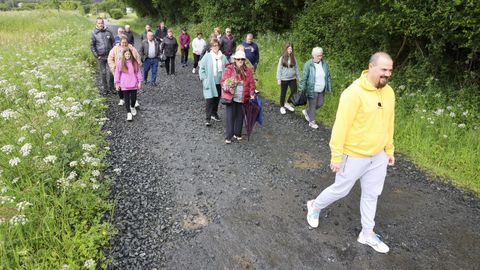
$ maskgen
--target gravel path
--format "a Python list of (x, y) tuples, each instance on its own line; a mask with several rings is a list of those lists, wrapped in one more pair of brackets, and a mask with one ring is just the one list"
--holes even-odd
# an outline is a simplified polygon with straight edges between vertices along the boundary
[[(397, 156), (397, 165), (389, 169), (384, 191), (378, 203), (376, 231), (381, 234), (391, 249), (389, 254), (381, 255), (355, 241), (360, 230), (359, 199), (360, 190), (358, 184), (348, 196), (332, 205), (322, 213), (319, 228), (313, 230), (307, 226), (305, 201), (315, 196), (333, 181), (333, 173), (319, 173), (329, 159), (328, 143), (330, 131), (322, 127), (317, 130), (310, 129), (303, 118), (295, 114), (280, 115), (278, 106), (267, 101), (264, 108), (264, 127), (256, 126), (251, 140), (223, 145), (223, 123), (215, 123), (209, 128), (204, 126), (204, 102), (197, 74), (191, 74), (191, 67), (181, 68), (177, 56), (177, 76), (167, 76), (163, 68), (159, 69), (158, 86), (145, 88), (139, 93), (140, 109), (133, 122), (126, 122), (125, 107), (117, 106), (118, 98), (108, 93), (107, 130), (113, 131), (108, 139), (111, 143), (110, 172), (115, 168), (123, 169), (113, 182), (112, 197), (116, 202), (115, 214), (112, 219), (118, 232), (111, 244), (111, 269), (434, 269), (478, 269), (480, 264), (480, 200), (439, 182), (416, 168), (401, 156)], [(222, 105), (219, 114), (223, 121), (224, 111)]]

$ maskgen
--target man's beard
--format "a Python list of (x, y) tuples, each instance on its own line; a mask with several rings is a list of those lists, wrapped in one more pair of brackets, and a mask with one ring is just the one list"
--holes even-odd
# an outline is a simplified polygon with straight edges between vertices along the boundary
[[(381, 76), (378, 83), (377, 82), (376, 88), (382, 88), (388, 84), (388, 81), (389, 77), (385, 76)], [(381, 80), (384, 79), (384, 81)]]

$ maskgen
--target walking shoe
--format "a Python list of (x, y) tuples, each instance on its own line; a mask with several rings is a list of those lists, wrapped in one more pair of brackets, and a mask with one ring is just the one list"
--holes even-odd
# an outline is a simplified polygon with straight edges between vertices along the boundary
[(234, 135), (233, 138), (234, 139), (238, 141), (242, 141), (240, 140), (244, 139), (240, 136), (238, 136)]
[(196, 70), (194, 67), (192, 70), (193, 75), (194, 73), (195, 75)]
[(134, 107), (136, 108), (140, 107), (140, 105), (138, 101), (138, 99), (135, 103)]
[(389, 248), (384, 242), (380, 240), (380, 236), (374, 233), (374, 234), (369, 237), (368, 238), (364, 236), (362, 232), (361, 231), (357, 240), (359, 243), (363, 244), (368, 245), (374, 249), (376, 251), (380, 253), (387, 253), (389, 252)]
[(310, 122), (310, 119), (306, 110), (304, 110), (306, 109), (302, 110), (302, 112), (306, 120), (306, 121)]
[(127, 121), (132, 121), (133, 119), (133, 117), (131, 113), (127, 113)]
[(310, 123), (309, 121), (309, 126), (314, 129), (318, 129), (318, 125), (313, 121), (311, 121)]
[(207, 120), (205, 124), (205, 126), (210, 127), (211, 126), (211, 122)]
[(211, 116), (211, 119), (217, 122), (221, 121), (219, 117), (217, 116)]
[(280, 112), (282, 115), (286, 114), (286, 111), (284, 107), (281, 107), (280, 110)]
[(136, 116), (137, 112), (135, 108), (136, 107), (131, 107), (130, 110), (131, 108), (131, 112), (132, 116)]
[(123, 106), (124, 104), (124, 100), (122, 99), (120, 99), (118, 104), (119, 106)]
[(225, 144), (231, 144), (232, 141), (227, 139), (225, 140)]
[(294, 112), (295, 109), (288, 103), (286, 103), (285, 102), (284, 107), (291, 112)]
[(314, 209), (313, 204), (314, 200), (309, 200), (311, 201), (307, 201), (307, 221), (310, 226), (314, 228), (317, 228), (319, 224), (320, 211)]

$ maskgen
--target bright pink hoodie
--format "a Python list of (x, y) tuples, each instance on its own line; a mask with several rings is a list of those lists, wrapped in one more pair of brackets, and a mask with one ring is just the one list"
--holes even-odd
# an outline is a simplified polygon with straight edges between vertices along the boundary
[(139, 69), (135, 72), (133, 65), (131, 60), (127, 60), (126, 63), (128, 71), (127, 73), (123, 72), (122, 70), (122, 66), (121, 61), (118, 63), (116, 67), (114, 79), (115, 85), (119, 85), (122, 91), (134, 90), (138, 90), (138, 84), (142, 82), (143, 80), (141, 74), (140, 67), (137, 68)]

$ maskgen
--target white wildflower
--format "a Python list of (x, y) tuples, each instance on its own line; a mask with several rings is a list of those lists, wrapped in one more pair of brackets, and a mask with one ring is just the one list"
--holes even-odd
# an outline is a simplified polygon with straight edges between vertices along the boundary
[(82, 144), (82, 149), (85, 151), (89, 151), (89, 152), (93, 151), (96, 147), (96, 145), (92, 144)]
[(75, 100), (76, 99), (72, 97), (68, 97), (66, 100), (69, 102), (74, 102)]
[(38, 99), (35, 101), (36, 105), (42, 105), (46, 103), (47, 101), (44, 99)]
[(32, 127), (31, 126), (27, 124), (21, 127), (22, 132), (23, 131), (28, 129)]
[(32, 148), (32, 145), (29, 143), (24, 144), (21, 148), (20, 151), (20, 153), (24, 156), (30, 155), (29, 154)]
[(443, 114), (444, 113), (444, 109), (437, 109), (435, 112), (435, 114), (439, 116)]
[(69, 131), (65, 129), (63, 129), (62, 132), (63, 135), (65, 135), (69, 134)]
[(15, 225), (20, 225), (18, 224), (24, 225), (26, 224), (28, 220), (25, 215), (15, 215), (17, 216), (13, 216), (10, 220), (10, 224)]
[(51, 134), (50, 133), (46, 133), (45, 135), (44, 133), (43, 139), (46, 140), (50, 138), (51, 136)]
[(100, 186), (99, 184), (94, 183), (93, 185), (92, 183), (92, 188), (93, 190), (97, 190)]
[(33, 88), (29, 90), (28, 93), (29, 95), (33, 95), (33, 96), (37, 94), (38, 92), (38, 90), (34, 88)]
[(461, 114), (464, 116), (468, 116), (469, 113), (468, 110), (465, 111)]
[(47, 113), (47, 116), (50, 118), (56, 118), (58, 117), (58, 113), (57, 112), (53, 110), (49, 110)]
[(405, 85), (400, 85), (398, 88), (398, 89), (403, 90), (405, 90), (406, 86), (405, 88)]
[(5, 203), (10, 203), (14, 202), (15, 198), (14, 196), (0, 196), (0, 205), (7, 204)]
[(449, 116), (453, 118), (457, 115), (453, 112), (450, 112)]
[(2, 112), (1, 114), (2, 118), (7, 119), (7, 120), (11, 118), (15, 118), (16, 116), (16, 112), (11, 109), (7, 109), (3, 111)]
[(64, 178), (59, 178), (61, 179), (57, 180), (57, 186), (62, 189), (64, 189), (70, 186), (70, 182), (69, 180)]
[(13, 167), (19, 164), (20, 162), (20, 158), (16, 157), (13, 158), (9, 160), (9, 164), (12, 168)]
[(54, 163), (56, 161), (57, 157), (54, 155), (49, 155), (42, 160), (46, 163)]
[(5, 223), (5, 219), (2, 217), (0, 217), (0, 225), (4, 223)]
[(28, 255), (28, 250), (26, 249), (24, 249), (20, 251), (17, 253), (19, 256), (24, 256)]
[(444, 133), (443, 138), (447, 138), (449, 137), (445, 134)]
[(454, 108), (451, 106), (447, 106), (447, 108), (446, 106), (447, 110), (452, 110)]
[(32, 129), (28, 132), (31, 134), (32, 134), (36, 133), (36, 129)]
[(92, 101), (89, 99), (85, 99), (82, 103), (82, 104), (87, 105), (91, 103)]
[(100, 171), (98, 170), (93, 170), (92, 173), (92, 175), (96, 177), (100, 176)]
[(68, 270), (69, 269), (69, 265), (68, 264), (64, 264), (60, 270)]
[(69, 164), (70, 167), (74, 167), (78, 165), (78, 161), (71, 161)]
[(467, 126), (463, 123), (462, 123), (458, 125), (458, 128), (464, 128)]
[(42, 92), (44, 91), (40, 92), (39, 92), (34, 95), (34, 98), (37, 99), (42, 99), (46, 96), (46, 92)]
[(12, 179), (11, 183), (12, 181), (12, 184), (16, 184), (20, 179), (21, 178), (17, 177), (13, 179)]
[(116, 168), (112, 171), (114, 172), (118, 175), (120, 175), (120, 174), (122, 170), (121, 168)]
[(53, 142), (51, 141), (49, 141), (45, 143), (45, 145), (49, 146), (53, 144)]
[(4, 145), (1, 149), (2, 152), (8, 154), (10, 154), (13, 150), (13, 146), (11, 145)]
[(92, 268), (96, 266), (96, 264), (95, 260), (91, 259), (89, 259), (84, 262), (84, 267), (87, 268)]
[(28, 207), (33, 205), (32, 203), (25, 201), (23, 201), (18, 203), (17, 202), (16, 207), (18, 211), (22, 211), (26, 209)]
[(424, 113), (426, 113), (426, 110), (424, 109), (421, 111)]
[(75, 171), (71, 171), (73, 172), (70, 172), (69, 176), (66, 178), (69, 180), (73, 180), (77, 177), (77, 173)]

